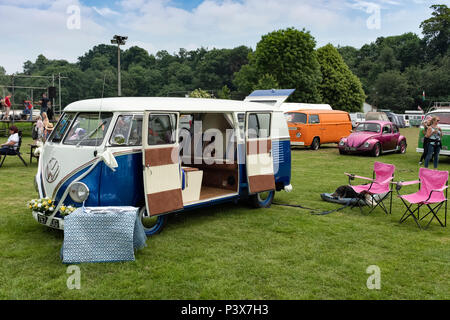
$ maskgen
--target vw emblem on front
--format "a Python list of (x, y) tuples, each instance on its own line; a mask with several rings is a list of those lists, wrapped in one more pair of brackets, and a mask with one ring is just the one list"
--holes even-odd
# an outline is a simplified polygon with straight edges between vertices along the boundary
[(51, 183), (55, 181), (58, 176), (60, 169), (59, 163), (58, 162), (55, 158), (51, 158), (49, 162), (47, 163), (45, 172), (45, 176), (48, 183)]

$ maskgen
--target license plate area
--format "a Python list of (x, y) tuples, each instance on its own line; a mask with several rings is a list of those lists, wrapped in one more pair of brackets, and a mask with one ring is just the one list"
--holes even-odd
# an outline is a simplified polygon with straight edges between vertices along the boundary
[(45, 216), (41, 214), (37, 214), (37, 218), (38, 222), (42, 224), (46, 224), (48, 220), (48, 217)]
[[(38, 214), (37, 217), (38, 222), (41, 224), (46, 225), (48, 221), (49, 218), (47, 216), (40, 214)], [(57, 219), (52, 219), (49, 226), (52, 228), (54, 228), (59, 229), (60, 225), (59, 220)]]

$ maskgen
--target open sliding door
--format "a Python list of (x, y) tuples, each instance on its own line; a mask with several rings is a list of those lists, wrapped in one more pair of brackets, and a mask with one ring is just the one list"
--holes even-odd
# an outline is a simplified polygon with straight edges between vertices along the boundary
[(179, 114), (171, 112), (145, 112), (142, 127), (143, 131), (142, 135), (143, 149), (143, 166), (144, 184), (147, 213), (152, 216), (179, 210), (183, 208), (179, 155), (179, 147), (177, 139), (177, 130)]
[(269, 112), (247, 112), (246, 117), (246, 167), (248, 182), (249, 194), (253, 194), (261, 192), (275, 190), (274, 168), (272, 154), (271, 125), (271, 120), (272, 114)]

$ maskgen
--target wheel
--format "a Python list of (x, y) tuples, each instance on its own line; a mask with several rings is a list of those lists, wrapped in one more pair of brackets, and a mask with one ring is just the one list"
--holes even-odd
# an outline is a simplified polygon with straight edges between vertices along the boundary
[(372, 155), (373, 157), (377, 157), (380, 156), (381, 152), (381, 147), (379, 143), (375, 144), (375, 145), (372, 150)]
[(320, 141), (318, 137), (315, 137), (312, 142), (311, 147), (312, 150), (318, 150), (320, 146)]
[(400, 142), (399, 149), (398, 153), (403, 154), (407, 153), (406, 152), (407, 146), (406, 147), (406, 143), (404, 140)]
[(254, 195), (250, 196), (251, 204), (256, 208), (269, 208), (273, 202), (275, 191), (268, 191), (266, 192), (261, 192)]
[(150, 236), (155, 235), (161, 232), (167, 223), (168, 217), (168, 215), (162, 215), (150, 217), (147, 213), (145, 207), (142, 207), (139, 212), (139, 215), (142, 223), (144, 227), (144, 230), (147, 236)]
[(345, 150), (339, 149), (339, 153), (342, 155), (347, 155), (347, 152), (343, 151)]

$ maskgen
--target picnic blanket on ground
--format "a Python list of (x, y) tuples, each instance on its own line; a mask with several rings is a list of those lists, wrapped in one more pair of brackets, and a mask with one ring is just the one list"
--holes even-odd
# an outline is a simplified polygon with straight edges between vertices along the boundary
[(64, 218), (64, 241), (61, 250), (61, 254), (62, 262), (66, 264), (88, 262), (106, 262), (135, 261), (134, 249), (139, 249), (146, 246), (146, 237), (144, 229), (138, 213), (139, 209), (134, 207), (85, 207), (77, 209), (72, 213)]

